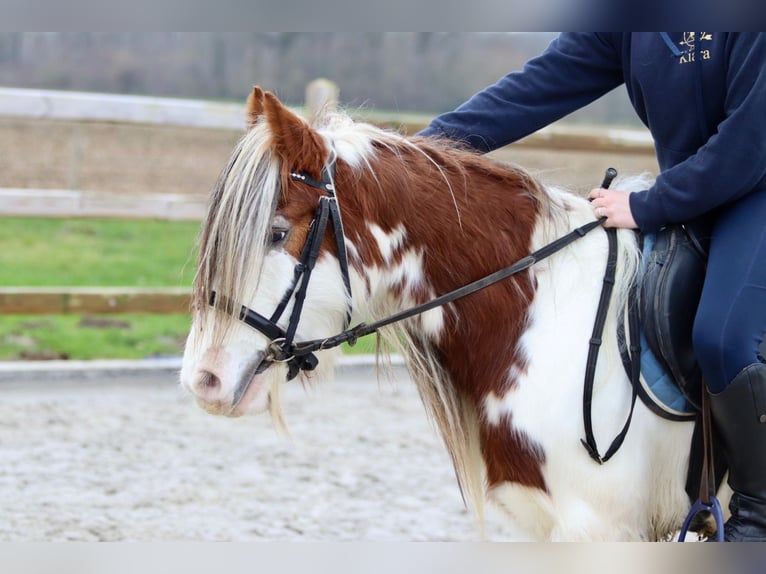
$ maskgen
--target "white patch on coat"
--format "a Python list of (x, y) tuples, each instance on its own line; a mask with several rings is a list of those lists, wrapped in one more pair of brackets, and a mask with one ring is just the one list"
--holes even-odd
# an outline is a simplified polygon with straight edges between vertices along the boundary
[(355, 243), (347, 237), (345, 237), (345, 243), (349, 262), (356, 262), (360, 261), (358, 249)]
[[(368, 281), (356, 273), (352, 273), (352, 290), (354, 294), (354, 318), (361, 321), (368, 321), (371, 317), (382, 318), (424, 302), (415, 298), (414, 293), (426, 291), (426, 301), (437, 297), (426, 283), (423, 268), (423, 255), (421, 251), (410, 248), (402, 252), (397, 263), (380, 266), (375, 265), (366, 267), (361, 271)], [(437, 341), (444, 329), (444, 308), (438, 307), (409, 319), (423, 336)], [(383, 242), (392, 246), (405, 235), (403, 230), (396, 233), (393, 241)]]
[(501, 418), (504, 413), (507, 406), (503, 400), (503, 398), (498, 396), (495, 392), (490, 392), (484, 399), (483, 410), (484, 418), (489, 424), (494, 425), (499, 424)]
[(507, 386), (508, 390), (500, 397), (496, 392), (492, 391), (484, 398), (483, 407), (483, 414), (486, 421), (493, 425), (499, 424), (503, 416), (509, 414), (509, 402), (505, 398), (507, 394), (513, 392), (515, 384), (523, 374), (514, 364), (508, 371), (506, 378)]
[(381, 227), (374, 223), (368, 223), (368, 229), (374, 238), (385, 263), (391, 263), (393, 256), (402, 246), (406, 238), (406, 229), (402, 223), (388, 233), (385, 232)]

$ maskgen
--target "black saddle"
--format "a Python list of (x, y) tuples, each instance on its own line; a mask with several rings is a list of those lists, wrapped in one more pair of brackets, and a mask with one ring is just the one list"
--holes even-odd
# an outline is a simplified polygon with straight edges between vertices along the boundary
[(649, 347), (662, 365), (672, 377), (683, 394), (691, 404), (700, 410), (703, 385), (701, 372), (692, 348), (692, 328), (703, 285), (712, 226), (708, 219), (699, 219), (687, 224), (668, 225), (652, 236), (644, 240), (655, 240), (644, 260), (644, 272), (640, 294), (640, 313), (644, 334)]

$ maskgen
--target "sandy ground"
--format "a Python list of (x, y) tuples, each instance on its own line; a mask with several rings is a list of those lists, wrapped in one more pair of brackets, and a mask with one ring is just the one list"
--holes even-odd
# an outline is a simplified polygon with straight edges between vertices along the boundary
[[(335, 381), (307, 390), (294, 383), (286, 385), (284, 401), (291, 438), (277, 436), (267, 416), (227, 419), (204, 414), (176, 384), (172, 373), (104, 378), (39, 376), (31, 380), (0, 380), (0, 541), (189, 541), (212, 540), (249, 541), (361, 541), (481, 541), (479, 528), (462, 503), (446, 451), (425, 415), (414, 387), (403, 372), (378, 382), (368, 371), (341, 370)], [(499, 517), (491, 515), (486, 540), (513, 540), (513, 533), (500, 527)]]

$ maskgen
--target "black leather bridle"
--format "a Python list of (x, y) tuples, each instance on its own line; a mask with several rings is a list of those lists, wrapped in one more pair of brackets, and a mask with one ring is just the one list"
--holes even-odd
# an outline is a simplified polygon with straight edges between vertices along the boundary
[[(329, 223), (332, 227), (335, 238), (338, 259), (348, 302), (344, 330), (349, 327), (351, 314), (351, 292), (347, 251), (343, 226), (334, 188), (335, 154), (333, 154), (321, 173), (321, 180), (316, 180), (303, 172), (290, 172), (291, 179), (323, 191), (299, 259), (295, 267), (291, 285), (284, 294), (272, 315), (268, 318), (242, 304), (237, 315), (242, 322), (263, 334), (270, 342), (263, 358), (255, 370), (255, 374), (263, 373), (273, 362), (285, 363), (288, 368), (288, 380), (292, 379), (302, 371), (312, 371), (317, 367), (318, 360), (312, 351), (297, 352), (294, 340), (306, 296), (309, 283)], [(294, 303), (286, 330), (277, 324), (292, 298)], [(235, 311), (231, 301), (222, 300), (225, 309), (231, 312)], [(215, 305), (218, 295), (212, 290), (209, 305)]]

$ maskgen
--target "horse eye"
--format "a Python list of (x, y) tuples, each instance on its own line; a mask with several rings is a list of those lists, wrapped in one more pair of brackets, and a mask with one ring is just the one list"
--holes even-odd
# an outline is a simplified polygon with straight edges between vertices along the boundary
[(276, 244), (284, 240), (288, 234), (288, 230), (276, 228), (272, 228), (271, 233), (271, 243)]

